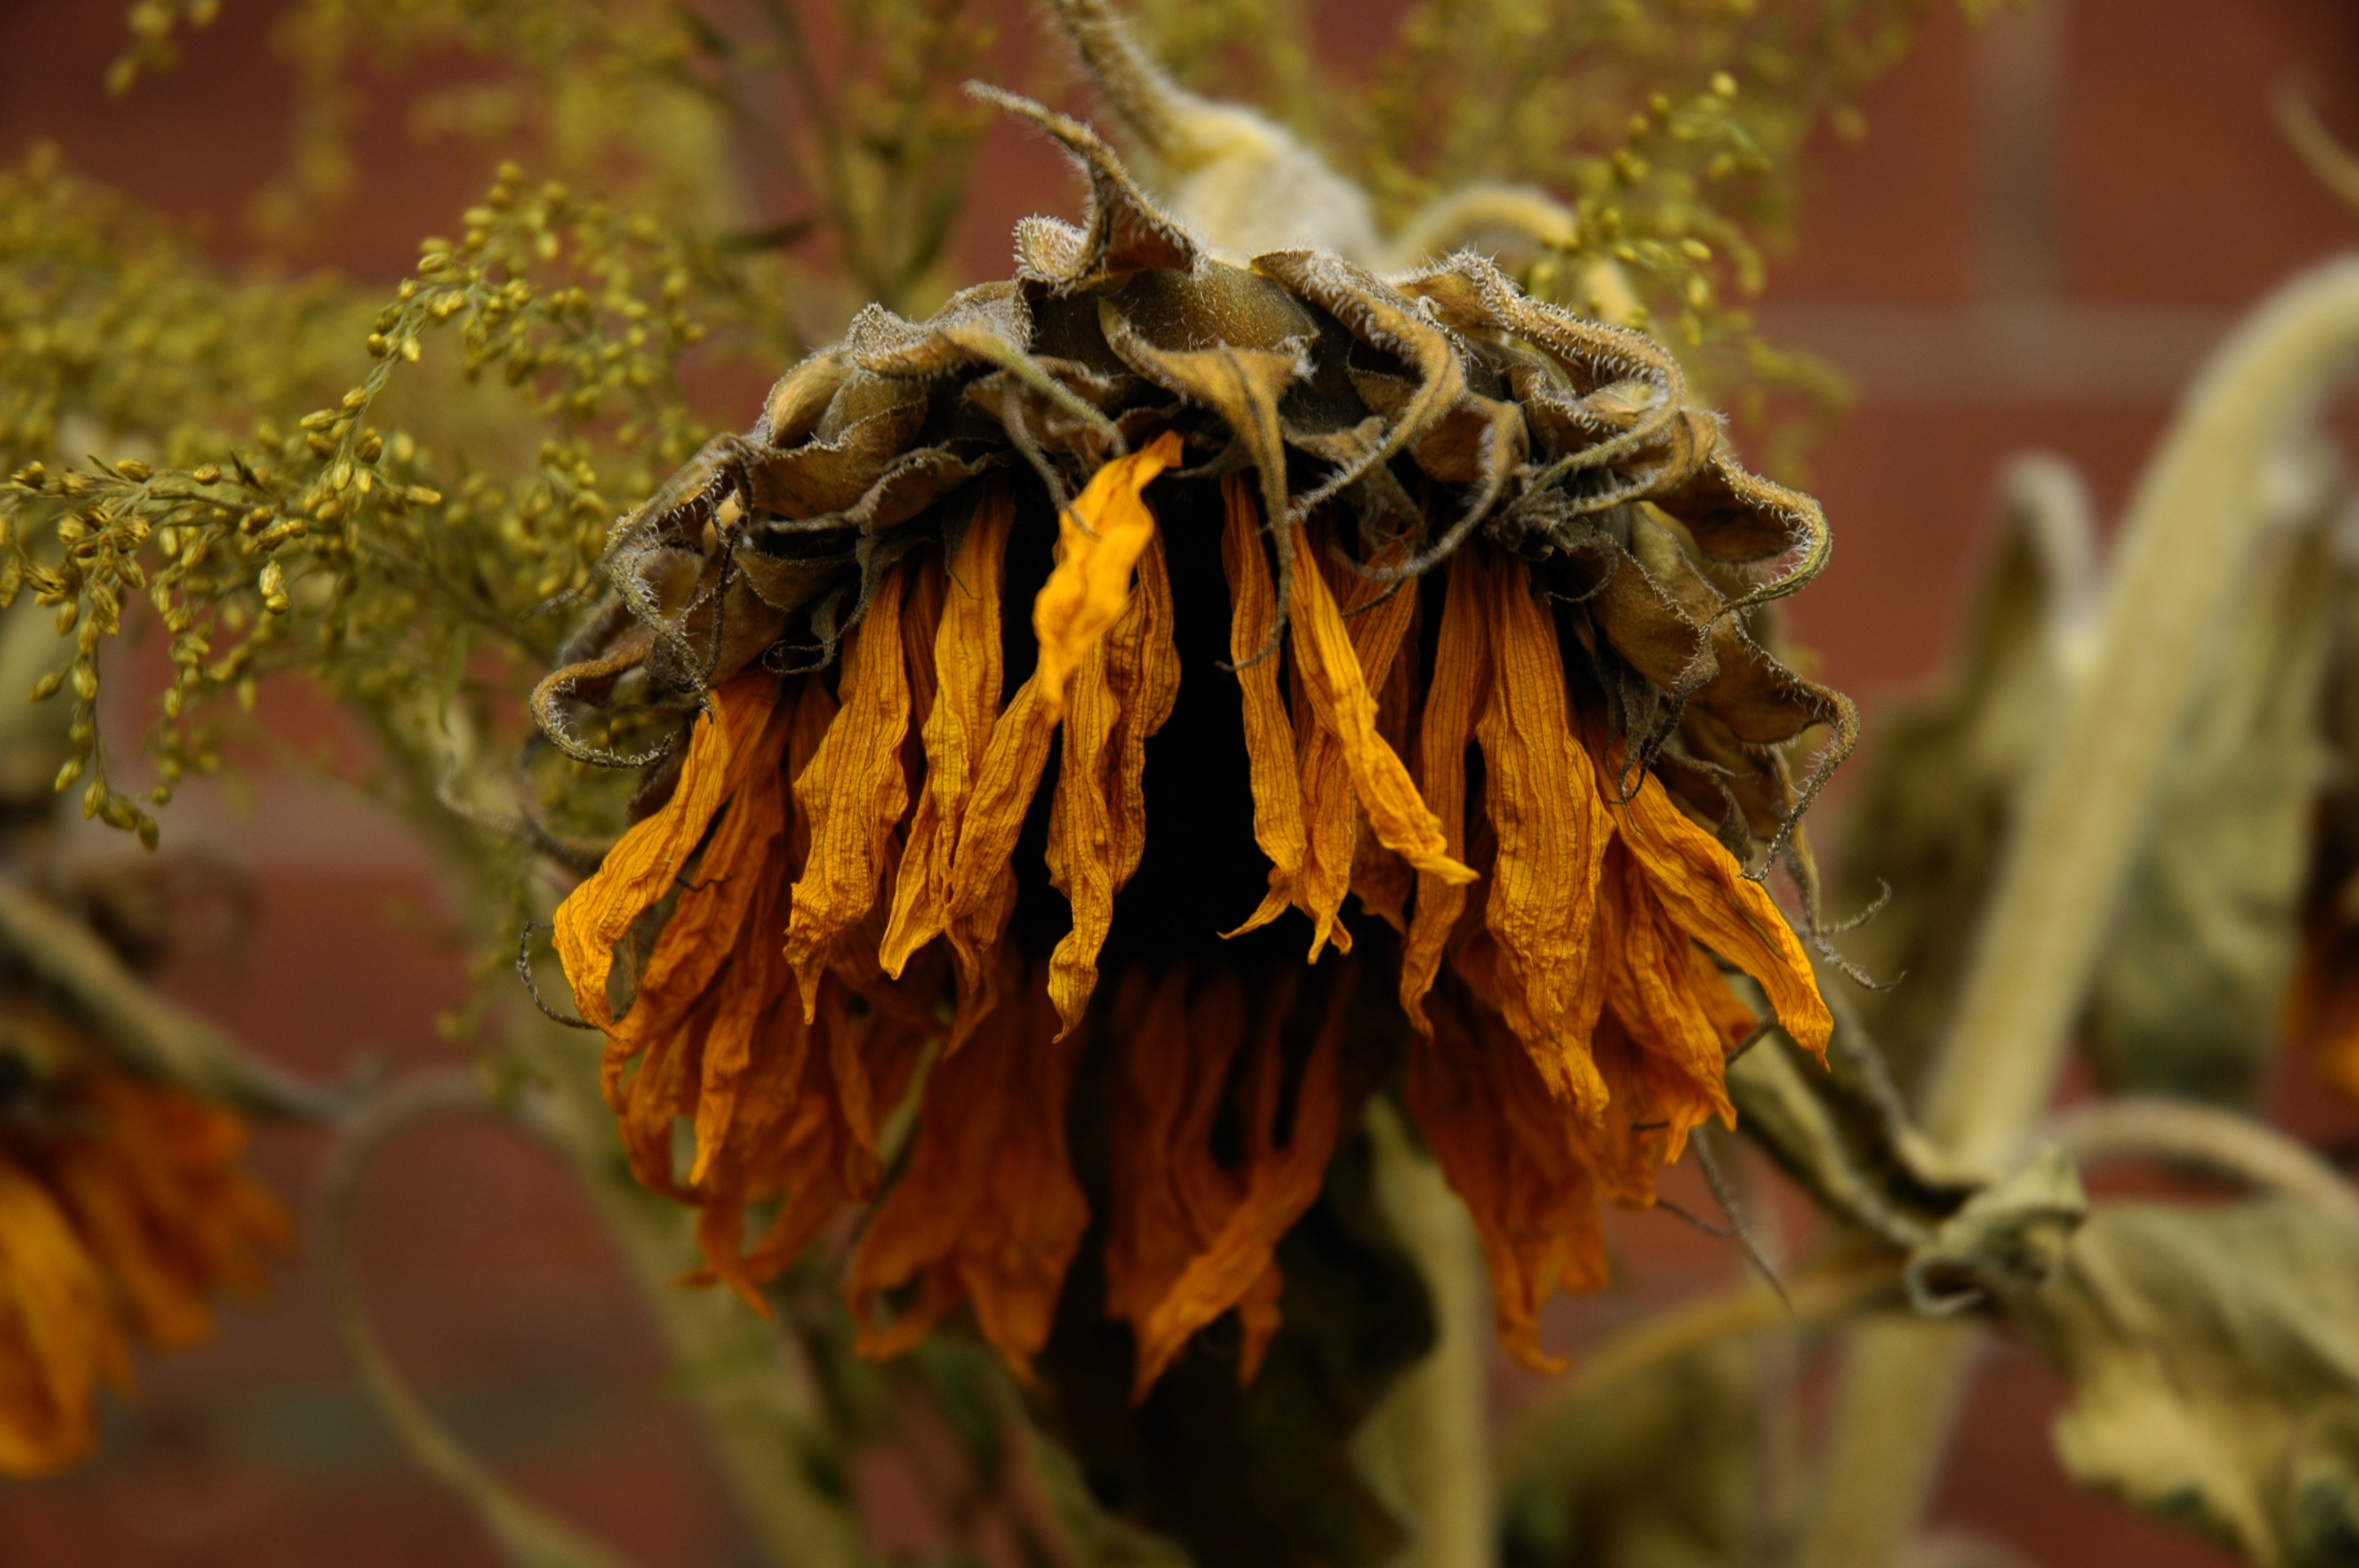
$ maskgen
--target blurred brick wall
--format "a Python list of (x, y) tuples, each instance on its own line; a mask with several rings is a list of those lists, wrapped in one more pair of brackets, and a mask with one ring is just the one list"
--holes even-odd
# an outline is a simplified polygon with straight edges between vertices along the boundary
[[(2201, 355), (2259, 292), (2359, 236), (2359, 217), (2315, 187), (2271, 127), (2266, 96), (2283, 79), (2305, 83), (2331, 123), (2359, 141), (2359, 13), (2343, 0), (2044, 0), (1973, 35), (1938, 1), (1920, 49), (1867, 100), (1868, 139), (1818, 148), (1800, 250), (1776, 267), (1763, 319), (1780, 341), (1818, 350), (1854, 377), (1860, 402), (1811, 460), (1839, 546), (1794, 617), (1836, 682), (1875, 704), (1939, 668), (1986, 535), (1996, 465), (2031, 447), (2079, 463), (2110, 520)], [(490, 1129), (454, 1125), (411, 1134), (373, 1176), (364, 1206), (363, 1264), (397, 1354), (434, 1404), (508, 1475), (645, 1563), (705, 1568), (752, 1561), (688, 1418), (664, 1390), (665, 1368), (633, 1289), (554, 1161)], [(98, 1564), (493, 1564), (498, 1560), (454, 1504), (411, 1472), (346, 1378), (323, 1321), (317, 1276), (298, 1261), (265, 1303), (231, 1311), (213, 1346), (146, 1367), (137, 1400), (116, 1410), (101, 1461), (66, 1479), (0, 1487), (0, 1561), (17, 1568)], [(430, 1019), (460, 992), (462, 955), (439, 937), (437, 891), (416, 846), (353, 797), (266, 777), (245, 809), (220, 792), (191, 792), (168, 823), (175, 843), (224, 858), (255, 880), (259, 915), (241, 948), (183, 959), (179, 993), (293, 1066), (324, 1075), (366, 1049), (400, 1066), (449, 1059)], [(178, 215), (206, 218), (215, 250), (240, 253), (242, 204), (283, 155), (288, 82), (266, 49), (270, 5), (234, 0), (179, 72), (110, 105), (97, 85), (120, 34), (113, 0), (0, 0), (0, 158), (47, 135), (81, 168)], [(2217, 1555), (2072, 1490), (2048, 1453), (2054, 1382), (2017, 1351), (1996, 1350), (1977, 1390), (1934, 1519), (2000, 1537), (2038, 1563), (2210, 1563)], [(322, 258), (361, 276), (393, 277), (482, 183), (468, 159), (417, 153), (385, 113), (360, 137), (370, 195), (332, 235)], [(1551, 1334), (1585, 1341), (1644, 1303), (1723, 1284), (1737, 1267), (1724, 1248), (1658, 1214), (1617, 1224), (1634, 1287), (1560, 1311)], [(1073, 204), (1060, 162), (1038, 143), (995, 129), (957, 254), (995, 274), (1013, 217)], [(290, 1199), (305, 1195), (321, 1145), (311, 1134), (266, 1130), (260, 1161)], [(1375, 8), (1329, 6), (1335, 48), (1364, 54)], [(1001, 50), (1019, 81), (1030, 37), (1016, 21)]]

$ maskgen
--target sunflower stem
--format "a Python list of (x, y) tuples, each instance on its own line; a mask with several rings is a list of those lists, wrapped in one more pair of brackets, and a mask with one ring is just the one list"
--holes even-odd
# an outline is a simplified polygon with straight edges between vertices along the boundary
[(1495, 1561), (1495, 1509), (1490, 1435), (1491, 1324), (1484, 1256), (1471, 1217), (1430, 1156), (1418, 1147), (1403, 1117), (1390, 1101), (1379, 1096), (1370, 1100), (1364, 1120), (1375, 1149), (1377, 1199), (1396, 1235), (1419, 1265), (1433, 1302), (1436, 1344), (1426, 1358), (1405, 1375), (1369, 1419), (1354, 1446), (1364, 1473), (1384, 1500), (1413, 1520), (1414, 1542), (1397, 1568), (1487, 1568)]
[[(2090, 981), (2192, 695), (2256, 544), (2285, 513), (2272, 468), (2359, 356), (2359, 259), (2341, 259), (2299, 278), (2256, 312), (2216, 352), (2194, 384), (2132, 503), (2100, 612), (2053, 742), (2030, 777), (1951, 1027), (1928, 1084), (1927, 1129), (1963, 1161), (1996, 1174), (2018, 1157), (2054, 1090)], [(1957, 1322), (1888, 1322), (1866, 1325), (1854, 1342), (1821, 1476), (1820, 1505), (1797, 1557), (1800, 1568), (1885, 1568), (1897, 1556), (1936, 1474), (1948, 1429), (1965, 1389), (1979, 1332)]]

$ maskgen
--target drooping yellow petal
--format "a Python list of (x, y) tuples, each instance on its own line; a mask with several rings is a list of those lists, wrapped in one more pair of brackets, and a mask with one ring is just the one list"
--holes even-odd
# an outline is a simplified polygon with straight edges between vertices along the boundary
[(794, 888), (785, 955), (798, 980), (807, 1022), (815, 1017), (819, 976), (839, 938), (865, 920), (877, 897), (896, 828), (908, 802), (902, 752), (910, 719), (910, 696), (900, 627), (902, 598), (908, 574), (906, 562), (891, 568), (875, 589), (863, 620), (844, 639), (839, 696), (842, 704), (817, 754), (794, 784), (795, 800), (810, 823), (810, 854)]
[[(1348, 887), (1364, 912), (1386, 922), (1397, 934), (1407, 935), (1407, 910), (1419, 877), (1400, 855), (1383, 845), (1373, 833), (1358, 830), (1366, 823), (1364, 810), (1355, 821), (1354, 844)], [(1404, 759), (1413, 756), (1410, 719), (1415, 708), (1419, 655), (1420, 600), (1413, 586), (1404, 587), (1396, 596), (1403, 602), (1404, 631), (1396, 640), (1396, 650), (1377, 687), (1377, 730), (1386, 745)], [(1390, 606), (1379, 606), (1364, 619), (1373, 619)], [(1355, 627), (1354, 648), (1364, 647)], [(1370, 665), (1364, 650), (1364, 667)]]
[(980, 763), (961, 828), (946, 904), (946, 928), (959, 976), (958, 1010), (946, 1049), (955, 1050), (999, 1001), (997, 949), (1017, 895), (1012, 853), (1046, 765), (1057, 726), (1045, 703), (1038, 671), (1017, 692), (993, 727), (991, 742)]
[(1243, 695), (1243, 724), (1248, 756), (1256, 844), (1270, 860), (1269, 889), (1257, 910), (1226, 936), (1239, 935), (1265, 925), (1301, 900), (1298, 881), (1308, 847), (1294, 729), (1277, 687), (1282, 655), (1267, 649), (1277, 630), (1276, 598), (1270, 569), (1259, 540), (1259, 513), (1245, 477), (1232, 474), (1222, 481), (1226, 516), (1222, 549), (1233, 605), (1230, 652)]
[(947, 928), (958, 842), (966, 809), (999, 715), (1003, 671), (1001, 601), (1006, 548), (1014, 518), (1014, 498), (1004, 485), (991, 484), (959, 543), (933, 643), (933, 697), (922, 729), (926, 770), (924, 789), (912, 817), (879, 957), (886, 973), (898, 979), (914, 954)]
[[(964, 1050), (941, 1059), (926, 1083), (916, 1141), (908, 1166), (875, 1209), (851, 1264), (846, 1293), (862, 1327), (857, 1347), (864, 1355), (887, 1357), (915, 1346), (939, 1317), (962, 1299), (972, 1304), (980, 1329), (1020, 1379), (1045, 1343), (1065, 1272), (1088, 1227), (1088, 1204), (1071, 1169), (1065, 1136), (1067, 1099), (1080, 1044), (1057, 1041), (1056, 1016), (1041, 974), (1027, 981), (1012, 971), (1002, 983), (1018, 989), (1019, 1000), (985, 1018)], [(918, 1301), (888, 1324), (885, 1297), (915, 1282), (923, 1285)]]
[(1806, 1050), (1822, 1054), (1832, 1033), (1832, 1019), (1800, 942), (1765, 886), (1748, 879), (1725, 847), (1680, 810), (1656, 776), (1645, 772), (1630, 802), (1613, 809), (1620, 835), (1669, 918), (1686, 934), (1760, 982), (1786, 1033)]
[(1129, 579), (1155, 535), (1155, 519), (1140, 494), (1147, 482), (1181, 455), (1179, 437), (1169, 432), (1146, 449), (1103, 465), (1061, 520), (1058, 563), (1036, 600), (1034, 621), (1040, 653), (1035, 669), (994, 724), (959, 826), (944, 923), (960, 974), (960, 1005), (946, 1049), (955, 1050), (997, 1001), (995, 952), (1016, 898), (1012, 853), (1042, 775), (1072, 676), (1130, 605)]
[(1605, 880), (1614, 890), (1605, 1006), (1644, 1059), (1628, 1071), (1644, 1078), (1648, 1104), (1634, 1107), (1616, 1093), (1608, 1122), (1660, 1129), (1660, 1163), (1677, 1160), (1691, 1130), (1716, 1115), (1733, 1127), (1735, 1117), (1725, 1089), (1725, 1054), (1730, 1043), (1711, 992), (1734, 1002), (1707, 959), (1700, 971), (1696, 946), (1655, 897), (1647, 875), (1625, 846), (1618, 843), (1609, 850)]
[(1605, 1283), (1606, 1261), (1595, 1178), (1580, 1140), (1584, 1128), (1549, 1092), (1524, 1044), (1459, 980), (1447, 978), (1430, 999), (1430, 1032), (1410, 1039), (1407, 1082), (1407, 1103), (1451, 1185), (1466, 1204), (1484, 1249), (1497, 1330), (1506, 1347), (1527, 1366), (1553, 1374), (1566, 1364), (1540, 1348), (1537, 1322), (1538, 1311), (1555, 1289), (1595, 1289)]
[(1484, 760), (1484, 809), (1496, 836), (1498, 854), (1484, 917), (1496, 947), (1496, 1005), (1512, 1032), (1526, 1044), (1549, 1088), (1593, 1120), (1602, 1112), (1607, 1094), (1589, 1054), (1587, 1035), (1595, 1016), (1576, 1007), (1591, 957), (1604, 854), (1614, 826), (1600, 798), (1595, 769), (1572, 731), (1564, 673), (1551, 615), (1535, 595), (1523, 562), (1506, 557), (1478, 568), (1485, 580), (1492, 673), (1489, 698), (1475, 727)]
[(694, 853), (722, 806), (745, 775), (745, 744), (761, 732), (775, 700), (777, 680), (757, 668), (742, 674), (713, 692), (706, 710), (696, 721), (677, 787), (659, 811), (628, 829), (606, 855), (597, 872), (572, 890), (554, 915), (555, 943), (582, 1018), (603, 1030), (614, 1022), (607, 991), (614, 946), (636, 920), (665, 895)]
[(1313, 922), (1312, 960), (1332, 939), (1340, 951), (1350, 951), (1349, 932), (1336, 921), (1343, 897), (1350, 890), (1361, 822), (1364, 820), (1381, 844), (1420, 870), (1458, 881), (1473, 881), (1473, 872), (1448, 857), (1439, 822), (1426, 807), (1394, 749), (1382, 734), (1375, 690), (1385, 687), (1412, 617), (1414, 592), (1355, 577), (1349, 590), (1351, 614), (1339, 609), (1309, 532), (1296, 526), (1295, 667), (1307, 723), (1300, 725), (1299, 757), (1308, 849), (1299, 880), (1299, 904)]
[[(1134, 1399), (1142, 1398), (1198, 1329), (1273, 1284), (1277, 1243), (1317, 1198), (1341, 1129), (1340, 1054), (1353, 979), (1347, 968), (1330, 989), (1324, 1022), (1292, 1097), (1294, 1111), (1285, 1145), (1278, 1145), (1278, 1119), (1284, 1096), (1284, 1056), (1279, 1041), (1288, 1010), (1271, 1007), (1255, 1043), (1242, 1116), (1248, 1144), (1241, 1190), (1216, 1233), (1193, 1256), (1138, 1327)], [(1273, 1303), (1264, 1296), (1248, 1315), (1249, 1342), (1239, 1370), (1249, 1380), (1277, 1325)]]
[(1082, 661), (1071, 684), (1046, 857), (1053, 885), (1065, 893), (1072, 910), (1073, 928), (1057, 946), (1051, 963), (1049, 988), (1067, 1032), (1078, 1026), (1097, 983), (1097, 957), (1111, 928), (1114, 895), (1135, 873), (1146, 846), (1143, 782), (1146, 741), (1169, 720), (1180, 680), (1169, 585), (1160, 540), (1151, 537), (1137, 564), (1137, 588), (1119, 622)]
[[(1467, 750), (1472, 741), (1474, 718), (1489, 702), (1490, 661), (1482, 582), (1472, 551), (1462, 549), (1451, 558), (1431, 683), (1423, 717), (1419, 756), (1423, 797), (1442, 826), (1446, 851), (1452, 860), (1466, 861)], [(1410, 925), (1403, 949), (1399, 996), (1404, 1010), (1420, 1033), (1429, 1031), (1422, 1002), (1435, 982), (1446, 943), (1467, 901), (1466, 886), (1430, 873), (1419, 873)]]
[(1167, 430), (1147, 448), (1103, 464), (1060, 518), (1055, 567), (1034, 603), (1033, 623), (1040, 652), (1035, 677), (1041, 687), (1039, 697), (1050, 725), (1061, 716), (1068, 684), (1085, 654), (1125, 611), (1134, 566), (1154, 534), (1154, 518), (1141, 496), (1146, 485), (1181, 459), (1183, 445), (1178, 432)]
[[(1440, 824), (1419, 795), (1404, 764), (1379, 731), (1371, 678), (1381, 684), (1413, 606), (1404, 590), (1375, 605), (1380, 588), (1367, 584), (1368, 611), (1354, 619), (1369, 622), (1363, 633), (1376, 669), (1364, 668), (1348, 624), (1331, 593), (1306, 530), (1295, 524), (1296, 599), (1292, 613), (1296, 654), (1309, 704), (1321, 730), (1333, 738), (1358, 803), (1377, 839), (1417, 870), (1459, 884), (1473, 881), (1475, 873), (1450, 856)], [(1314, 741), (1306, 758), (1306, 806), (1315, 844), (1321, 814), (1310, 806), (1317, 748)], [(1333, 871), (1348, 885), (1349, 848)], [(1331, 912), (1321, 921), (1322, 939), (1332, 918)]]
[(758, 849), (732, 862), (719, 858), (719, 837), (701, 869), (711, 875), (684, 892), (658, 946), (672, 940), (685, 913), (702, 916), (686, 930), (728, 957), (691, 1026), (694, 1039), (679, 1046), (677, 1105), (649, 1105), (648, 1155), (669, 1164), (669, 1117), (688, 1116), (697, 1135), (689, 1184), (700, 1196), (709, 1196), (716, 1182), (715, 1162), (728, 1167), (731, 1142), (743, 1138), (742, 1100), (764, 1084), (797, 1083), (810, 1034), (796, 1001), (792, 974), (782, 944), (796, 873), (810, 858), (811, 823), (796, 793), (841, 714), (822, 682), (806, 679), (790, 701), (780, 702), (761, 744), (773, 758), (730, 809), (763, 829)]

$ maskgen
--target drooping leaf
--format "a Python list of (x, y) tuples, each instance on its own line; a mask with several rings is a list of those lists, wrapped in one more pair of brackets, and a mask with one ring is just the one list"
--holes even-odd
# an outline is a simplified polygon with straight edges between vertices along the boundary
[(2073, 1239), (2063, 1271), (2046, 1287), (2008, 1299), (2007, 1314), (2058, 1364), (2072, 1385), (2072, 1400), (2053, 1429), (2058, 1455), (2074, 1478), (2166, 1521), (2203, 1533), (2264, 1568), (2321, 1568), (2359, 1561), (2359, 1227), (2282, 1199), (2204, 1208), (2125, 1203), (2099, 1207)]
[(1915, 1081), (1964, 972), (1973, 922), (1991, 882), (2010, 821), (2017, 787), (2035, 756), (2062, 686), (2066, 641), (2090, 589), (2093, 548), (2086, 500), (2077, 475), (2058, 459), (2020, 459), (2006, 481), (2009, 503), (1954, 675), (1940, 695), (1888, 712), (1871, 724), (1866, 777), (1848, 815), (1841, 849), (1835, 908), (1863, 908), (1888, 886), (1891, 900), (1875, 918), (1844, 939), (1845, 953), (1878, 978), (1904, 977), (1892, 989), (1859, 997), (1860, 1009), (1905, 1084)]

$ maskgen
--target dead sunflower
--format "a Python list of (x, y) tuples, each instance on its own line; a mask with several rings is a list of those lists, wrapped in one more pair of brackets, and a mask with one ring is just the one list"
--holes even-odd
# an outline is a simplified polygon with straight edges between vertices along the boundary
[[(750, 436), (721, 438), (618, 528), (606, 564), (617, 591), (535, 696), (543, 730), (575, 758), (647, 768), (631, 827), (557, 913), (557, 944), (582, 1019), (607, 1034), (606, 1087), (640, 1179), (696, 1206), (709, 1268), (749, 1300), (850, 1205), (870, 1205), (846, 1277), (868, 1352), (905, 1349), (960, 1304), (1019, 1373), (1047, 1343), (1070, 1269), (1099, 1214), (1103, 1311), (1129, 1325), (1142, 1396), (1202, 1327), (1234, 1312), (1247, 1380), (1280, 1324), (1279, 1240), (1312, 1204), (1364, 1097), (1396, 1083), (1486, 1243), (1505, 1341), (1540, 1366), (1534, 1314), (1552, 1289), (1603, 1281), (1599, 1200), (1642, 1206), (1693, 1128), (1730, 1110), (1723, 1060), (1757, 1025), (1723, 976), (1751, 975), (1790, 1034), (1815, 1052), (1830, 1029), (1802, 946), (1757, 877), (1780, 857), (1810, 881), (1792, 824), (1854, 732), (1848, 702), (1784, 668), (1758, 640), (1766, 603), (1806, 581), (1827, 549), (1817, 505), (1745, 472), (1657, 343), (1534, 302), (1476, 255), (1387, 281), (1319, 250), (1224, 264), (1150, 203), (1089, 129), (994, 93), (1071, 148), (1091, 182), (1088, 222), (1020, 224), (1016, 278), (968, 290), (920, 324), (875, 309), (777, 384)], [(624, 758), (582, 729), (594, 708), (609, 723), (676, 727), (652, 756)], [(1785, 758), (1813, 730), (1827, 744), (1799, 786)], [(905, 1147), (894, 1113), (923, 1076)]]
[(129, 1075), (103, 1063), (103, 1050), (73, 1026), (21, 1000), (8, 1007), (0, 1054), (0, 1474), (28, 1476), (53, 1472), (86, 1456), (95, 1441), (94, 1392), (99, 1379), (127, 1384), (129, 1340), (176, 1349), (205, 1341), (212, 1331), (209, 1297), (226, 1291), (251, 1294), (265, 1283), (265, 1255), (292, 1244), (292, 1225), (281, 1206), (241, 1169), (246, 1126), (237, 1114), (185, 1090)]

